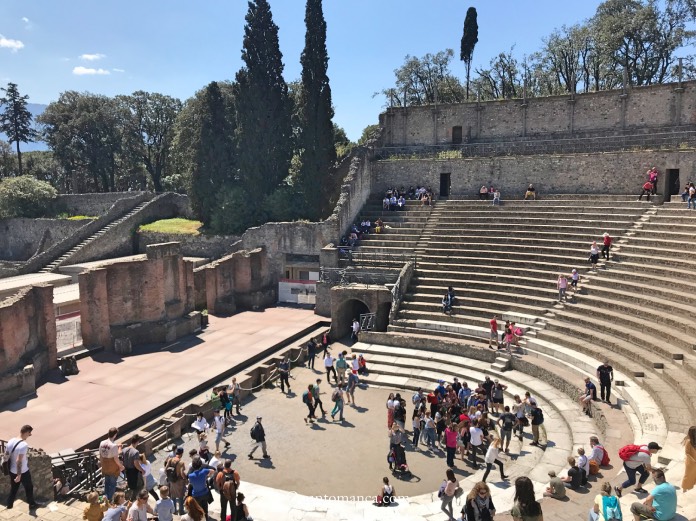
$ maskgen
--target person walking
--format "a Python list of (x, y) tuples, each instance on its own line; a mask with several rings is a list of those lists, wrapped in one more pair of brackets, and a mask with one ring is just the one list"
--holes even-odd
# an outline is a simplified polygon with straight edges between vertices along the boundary
[(602, 255), (605, 260), (609, 260), (610, 250), (613, 240), (611, 236), (610, 236), (608, 232), (603, 233), (603, 240)]
[(535, 446), (539, 446), (540, 436), (540, 429), (544, 422), (544, 418), (542, 410), (537, 405), (536, 401), (531, 403), (531, 409), (530, 413), (531, 419), (531, 424), (533, 439), (531, 445)]
[(348, 404), (352, 403), (355, 408), (355, 401), (354, 394), (358, 381), (358, 376), (354, 374), (350, 374), (348, 378), (348, 383), (346, 389), (346, 398)]
[(291, 392), (289, 380), (289, 374), (290, 366), (289, 359), (287, 356), (283, 358), (278, 367), (280, 376), (280, 380), (281, 392), (285, 393), (285, 385), (287, 385), (288, 391), (287, 390), (288, 395)]
[(338, 383), (338, 379), (336, 371), (333, 365), (334, 364), (334, 360), (330, 353), (326, 352), (324, 359), (324, 364), (326, 372), (327, 382), (330, 386), (330, 375), (332, 372), (337, 386)]
[(230, 446), (229, 442), (223, 439), (225, 429), (226, 425), (224, 417), (221, 415), (219, 410), (214, 410), (213, 422), (212, 427), (215, 431), (216, 435), (215, 440), (215, 448), (216, 452), (220, 450), (220, 443), (224, 441), (225, 448)]
[(345, 386), (346, 372), (348, 368), (348, 364), (343, 353), (339, 353), (338, 358), (335, 365), (338, 376), (338, 381), (337, 386)]
[(216, 489), (220, 492), (221, 514), (220, 519), (225, 521), (227, 514), (227, 508), (229, 504), (231, 513), (234, 519), (235, 510), (236, 495), (240, 482), (240, 477), (237, 471), (232, 469), (232, 460), (226, 459), (223, 464), (223, 469), (217, 473), (215, 479)]
[(457, 447), (458, 432), (454, 424), (450, 422), (444, 432), (445, 440), (446, 456), (447, 466), (451, 468), (455, 467), (455, 458)]
[(564, 274), (559, 274), (557, 281), (557, 288), (559, 296), (559, 302), (566, 300), (567, 302), (566, 292), (568, 284), (568, 281)]
[(667, 521), (671, 520), (676, 516), (677, 506), (677, 498), (675, 486), (666, 481), (664, 472), (660, 469), (653, 469), (651, 472), (656, 485), (645, 500), (632, 503), (630, 511), (633, 515), (634, 521), (641, 521), (641, 519), (654, 519), (660, 521)]
[(265, 437), (265, 431), (262, 425), (262, 416), (257, 416), (255, 425), (252, 427), (251, 434), (252, 439), (254, 440), (252, 449), (248, 456), (249, 460), (254, 459), (253, 455), (260, 446), (261, 450), (262, 448), (263, 458), (268, 459), (271, 457), (267, 452), (267, 447)]
[(241, 405), (241, 386), (237, 381), (236, 377), (233, 377), (230, 387), (231, 395), (231, 399), (236, 408), (236, 415), (240, 415)]
[(611, 384), (614, 378), (613, 369), (606, 358), (604, 359), (603, 364), (598, 367), (596, 372), (600, 385), (600, 394), (601, 400), (609, 404), (610, 402)]
[(480, 452), (483, 456), (483, 432), (479, 425), (479, 419), (473, 419), (472, 424), (469, 430), (471, 435), (470, 444), (470, 451), (469, 458), (474, 468), (478, 468), (477, 453)]
[(24, 425), (20, 430), (20, 436), (9, 440), (5, 448), (4, 461), (9, 462), (10, 491), (7, 502), (7, 508), (12, 510), (17, 493), (21, 484), (24, 488), (27, 501), (30, 510), (36, 509), (38, 505), (35, 500), (33, 484), (28, 463), (28, 458), (29, 446), (27, 440), (32, 434), (33, 428), (29, 425)]
[(316, 356), (316, 352), (318, 345), (314, 338), (311, 338), (307, 345), (307, 367), (314, 370), (314, 365)]
[(304, 419), (305, 423), (313, 423), (316, 418), (314, 412), (315, 414), (314, 396), (313, 389), (313, 385), (309, 383), (307, 390), (303, 391), (302, 397), (303, 403), (307, 406), (308, 410), (308, 415)]
[(484, 480), (475, 484), (470, 493), (467, 495), (465, 507), (462, 511), (465, 515), (465, 520), (477, 521), (492, 520), (495, 515), (495, 507), (492, 500), (490, 490)]
[(314, 411), (318, 406), (320, 409), (323, 417), (327, 416), (323, 407), (323, 403), (320, 396), (321, 394), (320, 387), (321, 379), (316, 379), (316, 383), (312, 387), (312, 392), (314, 404)]
[(639, 446), (625, 446), (619, 452), (620, 457), (624, 455), (623, 465), (627, 475), (627, 479), (619, 486), (615, 486), (616, 495), (621, 499), (623, 489), (636, 484), (636, 474), (640, 475), (637, 485), (634, 490), (639, 493), (648, 493), (642, 486), (647, 480), (650, 472), (654, 469), (651, 466), (651, 455), (656, 453), (662, 449), (658, 443), (654, 442), (648, 444)]
[(354, 318), (352, 322), (351, 329), (351, 339), (355, 342), (359, 341), (358, 340), (358, 334), (360, 330), (360, 324), (356, 318)]
[(498, 326), (497, 322), (498, 318), (495, 314), (490, 321), (489, 347), (490, 348), (497, 349), (499, 345), (498, 338)]
[(125, 474), (128, 488), (127, 492), (127, 496), (134, 500), (143, 487), (144, 479), (144, 471), (141, 466), (140, 459), (140, 453), (137, 446), (142, 438), (136, 433), (131, 439), (129, 446), (123, 452), (123, 464), (125, 468)]
[(682, 443), (683, 443), (685, 452), (685, 464), (684, 475), (681, 486), (683, 491), (687, 491), (693, 489), (696, 482), (696, 426), (691, 426), (689, 429), (687, 434)]
[(452, 469), (447, 469), (446, 474), (446, 479), (443, 483), (444, 489), (441, 485), (441, 510), (448, 515), (450, 520), (454, 520), (452, 503), (457, 491), (460, 487), (458, 482)]
[(577, 269), (573, 269), (571, 273), (571, 281), (570, 283), (574, 293), (577, 292), (577, 288), (579, 280), (579, 274), (577, 271)]
[(516, 422), (513, 428), (513, 434), (518, 433), (518, 438), (521, 442), (523, 438), (523, 432), (524, 426), (528, 424), (528, 421), (526, 415), (526, 405), (521, 399), (519, 395), (514, 395), (514, 402), (512, 406), (512, 412), (515, 416)]
[(596, 272), (599, 255), (599, 250), (596, 241), (593, 241), (591, 245), (590, 252), (589, 261), (591, 264), (591, 269)]
[(334, 421), (336, 414), (339, 414), (339, 419), (342, 423), (344, 420), (343, 412), (344, 408), (344, 395), (341, 386), (337, 386), (332, 393), (332, 401), (334, 402), (334, 406), (331, 412), (331, 417)]
[(117, 478), (124, 469), (119, 458), (121, 450), (121, 446), (115, 442), (119, 432), (115, 426), (109, 429), (107, 440), (103, 440), (99, 446), (99, 451), (101, 471), (104, 478), (104, 494), (107, 499), (111, 501), (116, 490)]
[(536, 501), (534, 491), (534, 485), (528, 476), (520, 476), (515, 481), (515, 486), (514, 503), (510, 513), (514, 521), (543, 521), (543, 513), (540, 503)]
[(504, 467), (503, 462), (498, 459), (498, 456), (502, 447), (502, 438), (496, 438), (491, 434), (490, 439), (491, 442), (486, 453), (484, 460), (486, 464), (486, 470), (482, 479), (483, 482), (485, 482), (494, 464), (499, 467), (501, 479), (504, 481), (509, 478), (504, 474)]
[(516, 414), (510, 413), (510, 406), (505, 406), (503, 414), (499, 417), (497, 422), (500, 428), (500, 434), (501, 444), (505, 443), (504, 453), (508, 453), (513, 431), (517, 422)]

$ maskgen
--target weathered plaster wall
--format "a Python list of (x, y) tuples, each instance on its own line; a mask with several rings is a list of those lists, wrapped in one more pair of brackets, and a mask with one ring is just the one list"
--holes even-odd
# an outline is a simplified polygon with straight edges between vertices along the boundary
[(181, 251), (184, 256), (195, 257), (201, 257), (211, 259), (218, 259), (233, 251), (235, 243), (240, 240), (240, 236), (214, 235), (199, 235), (195, 236), (182, 234), (166, 234), (164, 233), (137, 231), (138, 252), (144, 252), (146, 247), (151, 244), (157, 244), (167, 242), (179, 242)]
[(118, 200), (130, 198), (141, 195), (146, 192), (117, 192), (101, 193), (79, 194), (63, 194), (58, 196), (54, 203), (55, 210), (61, 212), (66, 212), (72, 215), (100, 216), (108, 212), (111, 207)]

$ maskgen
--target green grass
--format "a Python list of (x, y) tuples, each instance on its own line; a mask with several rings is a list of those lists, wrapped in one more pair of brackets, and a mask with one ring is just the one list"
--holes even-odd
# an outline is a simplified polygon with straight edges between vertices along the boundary
[(180, 218), (174, 218), (172, 219), (165, 219), (144, 225), (139, 228), (139, 231), (173, 234), (179, 234), (198, 235), (201, 233), (200, 229), (204, 223), (198, 221)]
[(68, 217), (68, 220), (94, 220), (98, 218), (94, 216), (77, 215), (75, 216)]

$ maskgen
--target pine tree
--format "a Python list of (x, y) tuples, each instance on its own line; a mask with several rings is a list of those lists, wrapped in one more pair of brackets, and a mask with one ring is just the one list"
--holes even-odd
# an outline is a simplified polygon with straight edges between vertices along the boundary
[(291, 109), (287, 85), (282, 75), (283, 71), (282, 56), (279, 46), (277, 25), (273, 22), (271, 10), (267, 0), (251, 0), (248, 4), (242, 54), (245, 65), (236, 75), (236, 87), (234, 91), (237, 125), (236, 133), (237, 147), (237, 161), (241, 186), (250, 214), (250, 225), (260, 218), (251, 214), (262, 209), (264, 198), (273, 192), (288, 174), (293, 147), (292, 140)]
[(305, 19), (306, 29), (305, 46), (301, 56), (302, 76), (299, 105), (300, 131), (298, 147), (301, 165), (298, 179), (305, 203), (304, 213), (307, 218), (318, 220), (326, 210), (325, 206), (329, 199), (329, 182), (336, 159), (332, 119), (334, 114), (332, 104), (331, 91), (327, 74), (328, 60), (326, 45), (326, 23), (323, 15), (322, 0), (307, 0)]
[(461, 48), (460, 59), (465, 62), (466, 70), (466, 98), (468, 101), (469, 97), (470, 73), (474, 50), (475, 46), (478, 41), (478, 35), (477, 12), (474, 7), (470, 7), (467, 11), (465, 18), (463, 30), (463, 35), (461, 41)]
[(193, 211), (208, 228), (217, 205), (218, 194), (230, 183), (233, 176), (234, 162), (233, 120), (229, 116), (227, 104), (218, 82), (211, 82), (201, 93), (198, 106), (198, 116), (195, 120), (194, 138), (192, 144), (192, 165), (191, 185), (189, 190)]
[(32, 115), (27, 108), (28, 95), (22, 96), (19, 93), (17, 84), (9, 82), (6, 88), (0, 89), (5, 92), (5, 96), (0, 99), (0, 106), (4, 106), (4, 110), (0, 114), (0, 130), (6, 134), (7, 138), (10, 143), (16, 143), (16, 147), (18, 162), (18, 172), (21, 177), (22, 173), (22, 161), (20, 147), (20, 142), (28, 143), (33, 142), (36, 138), (36, 133), (32, 126)]

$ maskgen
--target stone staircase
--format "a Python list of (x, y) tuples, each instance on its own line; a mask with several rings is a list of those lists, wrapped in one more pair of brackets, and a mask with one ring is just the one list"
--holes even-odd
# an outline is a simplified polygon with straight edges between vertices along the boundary
[(42, 273), (49, 273), (56, 272), (60, 266), (65, 265), (70, 263), (70, 259), (81, 249), (85, 246), (99, 239), (111, 229), (127, 220), (144, 208), (150, 201), (145, 202), (141, 203), (123, 216), (118, 219), (107, 224), (101, 229), (46, 266), (39, 271)]

